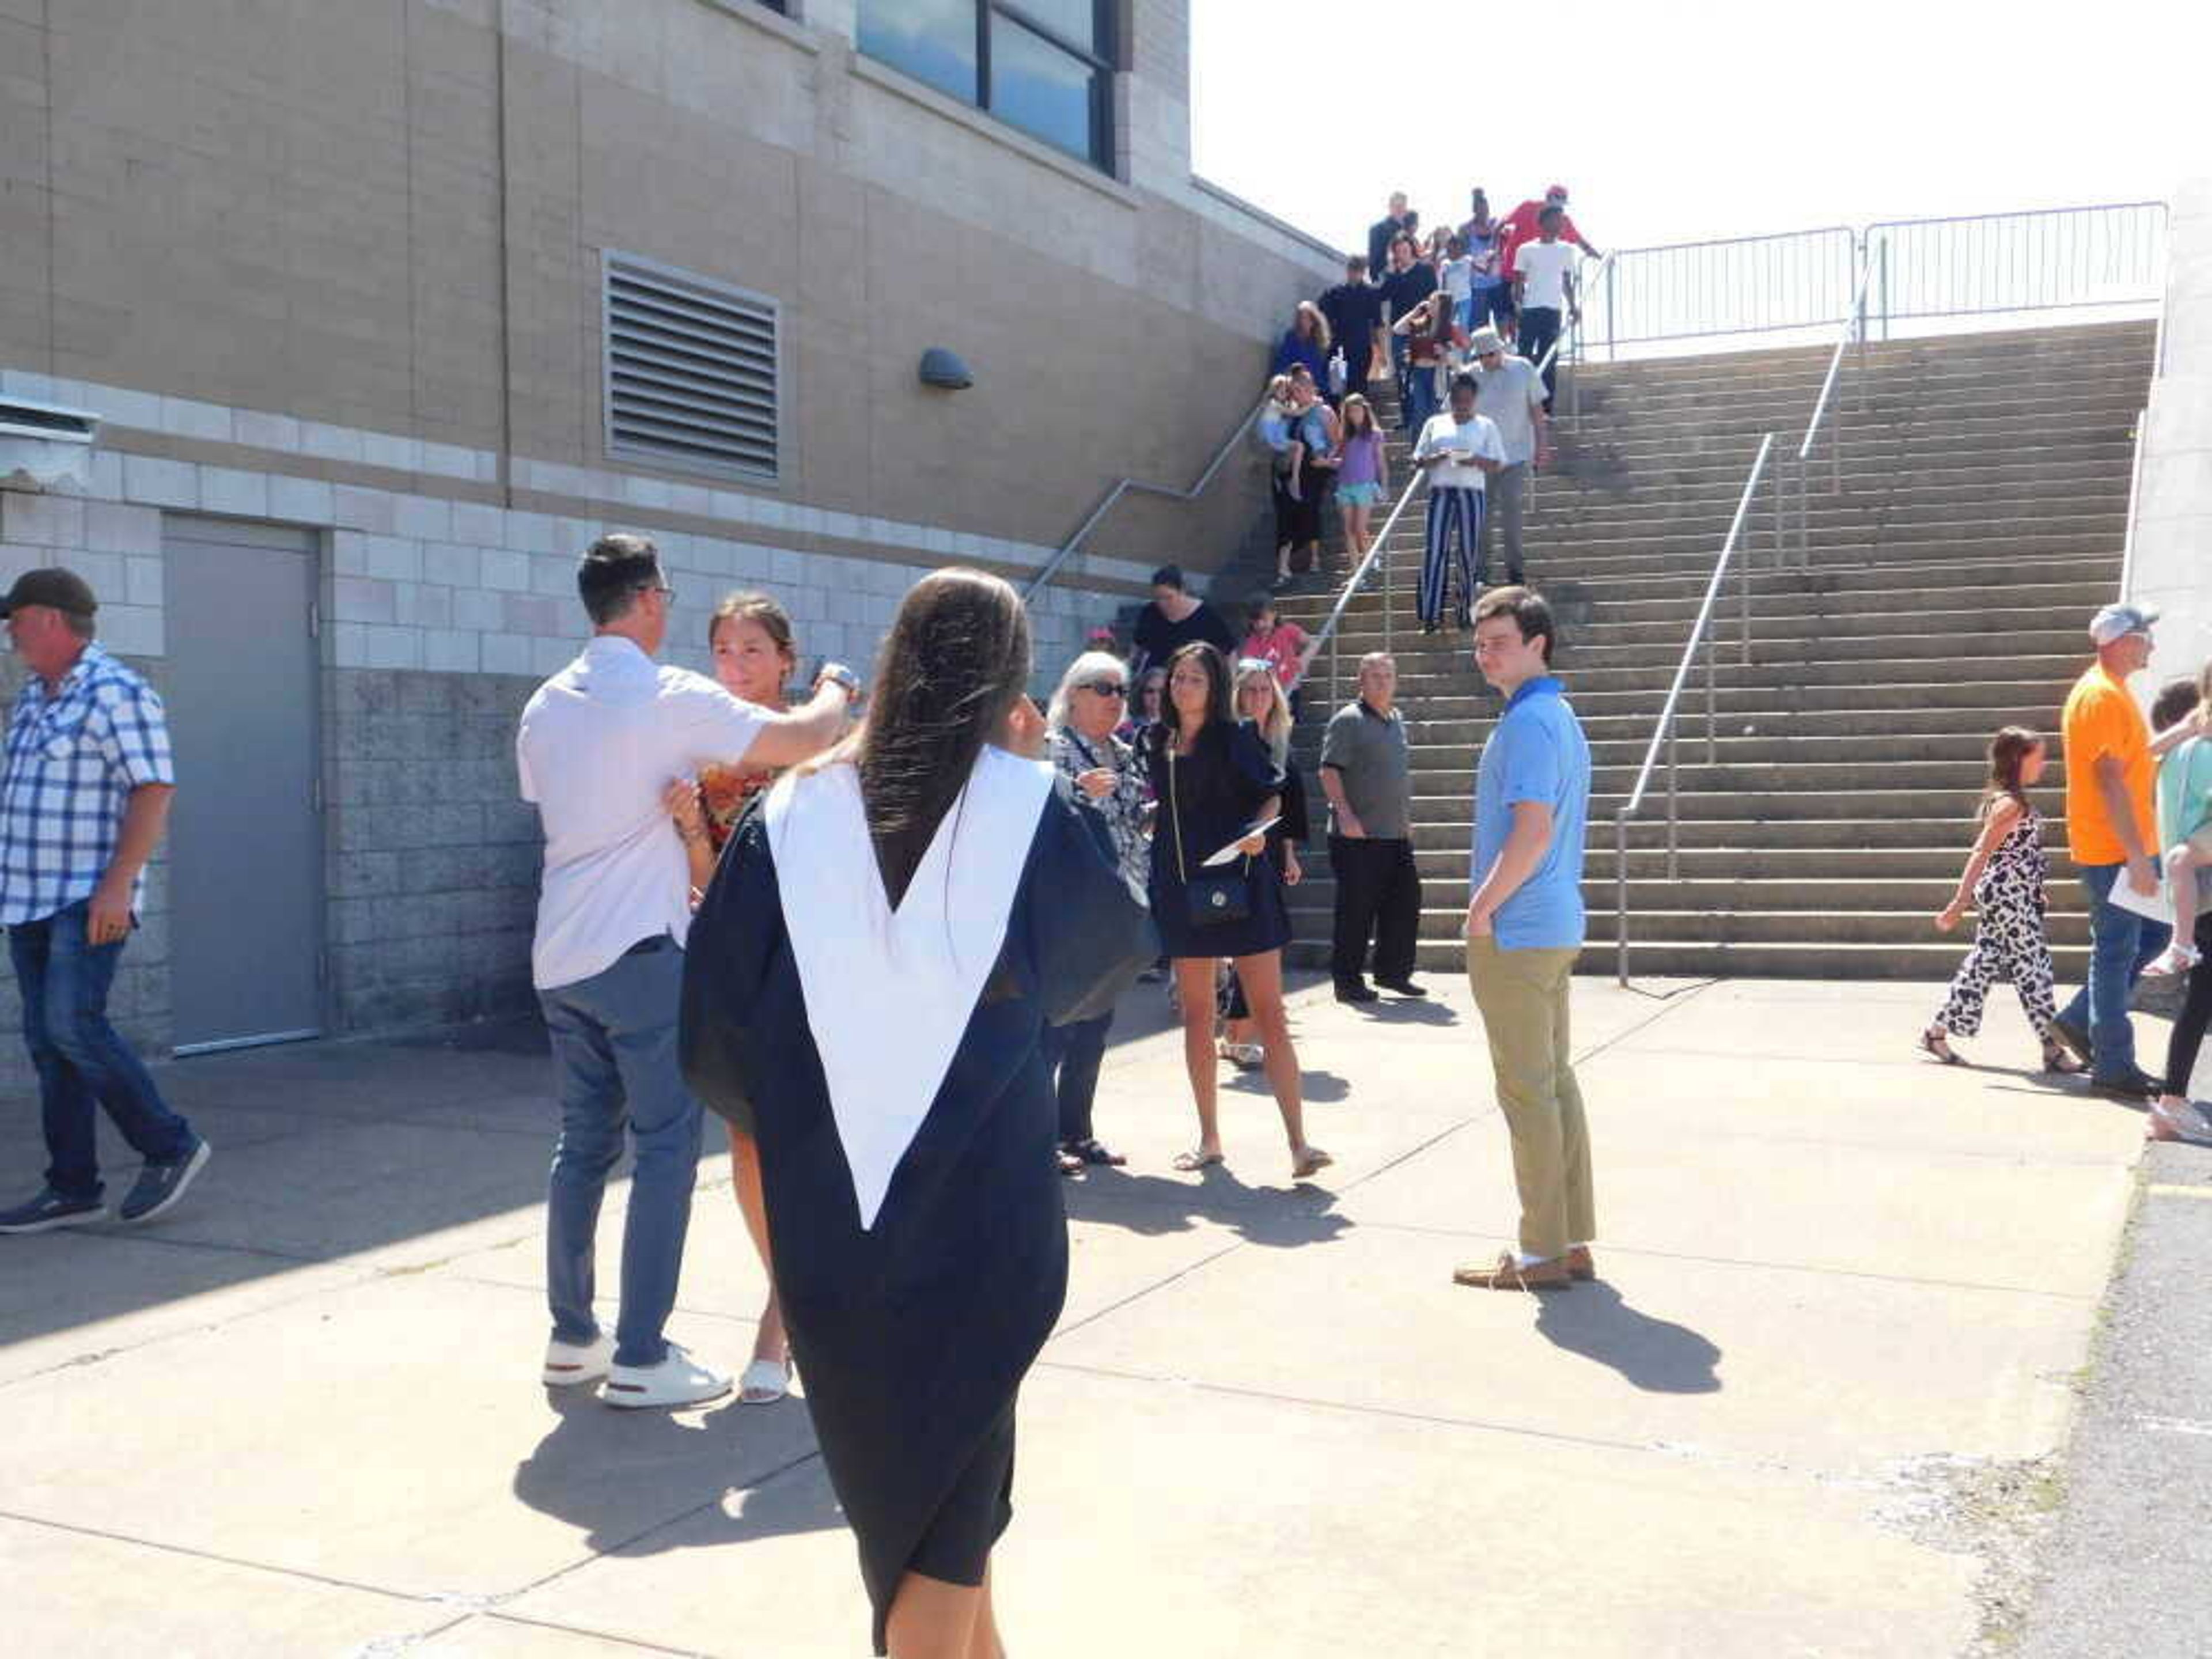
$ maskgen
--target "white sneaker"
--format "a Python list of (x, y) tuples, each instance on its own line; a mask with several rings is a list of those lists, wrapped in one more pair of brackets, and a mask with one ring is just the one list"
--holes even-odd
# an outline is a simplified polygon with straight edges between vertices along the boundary
[(577, 1345), (556, 1338), (548, 1342), (542, 1381), (546, 1387), (561, 1387), (598, 1382), (609, 1374), (617, 1342), (611, 1331), (603, 1331), (591, 1343)]
[(678, 1407), (703, 1403), (727, 1393), (732, 1385), (731, 1377), (695, 1360), (682, 1346), (671, 1343), (665, 1360), (650, 1366), (612, 1365), (600, 1397), (608, 1405), (622, 1408)]

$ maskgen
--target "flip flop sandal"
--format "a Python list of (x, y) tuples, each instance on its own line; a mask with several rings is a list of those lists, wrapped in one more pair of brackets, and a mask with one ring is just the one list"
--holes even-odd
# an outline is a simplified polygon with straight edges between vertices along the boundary
[(1073, 1150), (1075, 1155), (1088, 1164), (1117, 1167), (1127, 1165), (1126, 1156), (1112, 1152), (1094, 1137), (1078, 1144)]
[(1210, 1166), (1224, 1164), (1224, 1159), (1223, 1153), (1192, 1151), (1177, 1154), (1173, 1160), (1172, 1168), (1182, 1172), (1194, 1172)]
[(1334, 1163), (1333, 1157), (1320, 1148), (1309, 1146), (1302, 1156), (1294, 1162), (1293, 1171), (1294, 1180), (1306, 1180)]
[(2045, 1046), (2042, 1057), (2042, 1070), (2048, 1073), (2062, 1075), (2079, 1075), (2087, 1068), (2061, 1044), (2052, 1043)]

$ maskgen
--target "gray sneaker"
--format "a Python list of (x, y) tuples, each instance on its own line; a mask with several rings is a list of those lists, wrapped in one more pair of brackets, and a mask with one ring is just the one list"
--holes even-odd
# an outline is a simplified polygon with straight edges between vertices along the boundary
[(211, 1145), (202, 1137), (185, 1159), (166, 1164), (148, 1163), (119, 1209), (119, 1219), (127, 1224), (151, 1221), (167, 1211), (183, 1197), (187, 1188), (211, 1156)]
[(106, 1220), (107, 1208), (103, 1200), (68, 1199), (49, 1187), (30, 1201), (0, 1212), (0, 1234), (30, 1234)]

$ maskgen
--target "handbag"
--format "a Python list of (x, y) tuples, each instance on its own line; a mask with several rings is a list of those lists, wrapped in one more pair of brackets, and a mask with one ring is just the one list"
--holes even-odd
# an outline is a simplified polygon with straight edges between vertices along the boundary
[(1249, 854), (1234, 870), (1202, 871), (1194, 880), (1188, 872), (1180, 820), (1175, 738), (1172, 732), (1166, 737), (1170, 783), (1170, 810), (1180, 882), (1183, 887), (1190, 926), (1201, 928), (1248, 920), (1251, 913)]

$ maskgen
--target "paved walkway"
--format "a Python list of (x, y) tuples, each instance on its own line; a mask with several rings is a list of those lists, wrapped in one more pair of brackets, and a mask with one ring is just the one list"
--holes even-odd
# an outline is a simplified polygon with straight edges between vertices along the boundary
[[(1352, 1012), (1308, 989), (1296, 1003), (1316, 1137), (1339, 1155), (1324, 1186), (1293, 1191), (1271, 1105), (1248, 1088), (1225, 1097), (1231, 1169), (1201, 1179), (1167, 1169), (1192, 1132), (1176, 1043), (1144, 987), (1149, 1024), (1109, 1056), (1099, 1121), (1133, 1164), (1071, 1187), (1074, 1275), (1066, 1318), (1025, 1391), (1018, 1520), (999, 1563), (1007, 1632), (1023, 1659), (1267, 1653), (1274, 1659), (1957, 1655), (2008, 1597), (1981, 1583), (1978, 1527), (2008, 1520), (1959, 1501), (2059, 1447), (2132, 1191), (2140, 1118), (2036, 1077), (2018, 1011), (2000, 1006), (1976, 1052), (2002, 1069), (1942, 1071), (1910, 1053), (1930, 987), (1721, 982), (1658, 997), (1578, 982), (1579, 1045), (1595, 1137), (1605, 1283), (1541, 1298), (1455, 1289), (1449, 1268), (1498, 1249), (1514, 1215), (1504, 1133), (1463, 987), (1428, 1006)], [(192, 1200), (155, 1229), (0, 1240), (0, 1568), (10, 1651), (54, 1656), (465, 1655), (575, 1659), (647, 1650), (847, 1659), (866, 1648), (854, 1560), (797, 1403), (632, 1417), (541, 1391), (540, 1200), (550, 1119), (532, 1034), (508, 1027), (459, 1043), (320, 1045), (186, 1062), (167, 1076), (220, 1151)], [(726, 1363), (743, 1360), (762, 1287), (718, 1158), (703, 1170), (676, 1336)], [(0, 1164), (10, 1193), (39, 1167), (32, 1112), (0, 1109)]]

